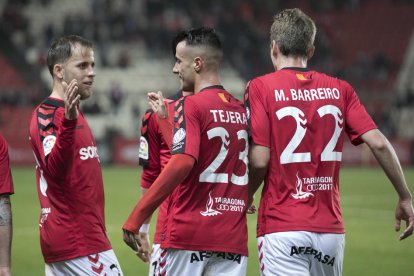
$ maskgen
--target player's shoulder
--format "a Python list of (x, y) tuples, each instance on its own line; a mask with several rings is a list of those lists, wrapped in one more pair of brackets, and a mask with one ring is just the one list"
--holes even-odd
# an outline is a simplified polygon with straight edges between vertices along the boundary
[(40, 135), (42, 140), (49, 135), (54, 135), (56, 129), (54, 128), (59, 128), (60, 122), (64, 115), (64, 103), (63, 101), (48, 97), (41, 103), (36, 107), (33, 113), (32, 117), (31, 126), (30, 125), (31, 130), (30, 133), (31, 133), (37, 129)]
[(48, 118), (53, 117), (58, 114), (63, 114), (64, 112), (64, 103), (63, 101), (48, 97), (35, 108), (34, 113), (35, 115), (36, 113), (36, 117)]
[(144, 113), (141, 119), (143, 124), (145, 123), (146, 124), (148, 123), (154, 114), (154, 111), (151, 109), (147, 109)]
[(352, 88), (352, 87), (348, 81), (347, 83), (347, 81), (334, 76), (328, 75), (329, 74), (314, 71), (315, 76), (320, 79), (324, 80), (324, 81), (329, 83), (333, 86), (340, 88)]

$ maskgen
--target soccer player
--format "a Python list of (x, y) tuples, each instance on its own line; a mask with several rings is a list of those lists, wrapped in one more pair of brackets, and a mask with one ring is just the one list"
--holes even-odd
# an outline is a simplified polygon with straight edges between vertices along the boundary
[(94, 66), (95, 66), (93, 46), (91, 42), (79, 36), (69, 35), (54, 40), (48, 51), (47, 64), (53, 79), (53, 89), (49, 97), (44, 100), (33, 112), (30, 124), (30, 139), (37, 163), (36, 170), (36, 175), (38, 194), (41, 206), (41, 213), (39, 222), (41, 247), (45, 263), (45, 275), (93, 275), (97, 274), (116, 275), (122, 274), (119, 264), (106, 234), (104, 215), (104, 193), (100, 162), (95, 140), (85, 118), (79, 109), (80, 101), (90, 97), (95, 76)]
[(185, 97), (175, 105), (174, 134), (172, 141), (172, 157), (157, 179), (136, 206), (123, 226), (125, 242), (135, 250), (139, 250), (140, 240), (135, 238), (134, 234), (144, 221), (168, 195), (174, 191), (166, 227), (160, 248), (166, 248), (165, 257), (165, 266), (160, 271), (160, 275), (245, 275), (247, 260), (247, 229), (245, 213), (247, 206), (248, 161), (247, 118), (242, 104), (238, 101), (220, 85), (219, 66), (222, 56), (221, 42), (214, 30), (207, 28), (199, 28), (179, 33), (174, 41), (176, 62), (172, 71), (179, 76), (183, 91), (194, 91), (194, 95)]
[[(144, 195), (155, 180), (167, 163), (171, 156), (170, 152), (170, 148), (167, 144), (158, 125), (156, 117), (152, 109), (149, 109), (144, 115), (142, 119), (141, 135), (140, 140), (139, 163), (143, 168), (141, 175), (141, 194)], [(163, 264), (161, 256), (163, 251), (160, 247), (162, 239), (162, 235), (168, 215), (168, 209), (170, 205), (170, 197), (169, 195), (159, 207), (158, 214), (151, 255), (149, 257), (149, 240), (148, 233), (151, 216), (145, 220), (139, 230), (139, 237), (142, 244), (141, 249), (137, 254), (144, 262), (150, 262), (149, 276), (158, 275), (159, 268)], [(180, 92), (165, 101), (168, 103), (168, 108), (173, 114), (175, 104), (181, 97), (194, 94), (191, 92)]]
[(259, 208), (257, 230), (261, 275), (341, 275), (345, 243), (344, 228), (339, 199), (339, 173), (344, 139), (346, 134), (354, 145), (364, 143), (368, 145), (390, 180), (399, 196), (396, 211), (396, 231), (400, 229), (401, 219), (407, 222), (407, 229), (399, 236), (401, 240), (412, 234), (414, 215), (411, 194), (406, 184), (400, 164), (393, 148), (374, 123), (359, 100), (353, 88), (346, 82), (309, 69), (307, 63), (314, 53), (314, 39), (317, 31), (313, 20), (298, 9), (287, 9), (275, 15), (270, 33), (271, 47), (270, 52), (272, 61), (276, 71), (254, 79), (248, 84), (245, 96), (246, 108), (250, 115), (249, 122), (252, 142), (250, 154), (249, 201), (264, 179), (264, 185)]
[(10, 197), (9, 196), (14, 193), (14, 189), (13, 184), (9, 161), (8, 148), (7, 144), (4, 138), (0, 134), (0, 275), (11, 275), (11, 253), (12, 231), (12, 217)]

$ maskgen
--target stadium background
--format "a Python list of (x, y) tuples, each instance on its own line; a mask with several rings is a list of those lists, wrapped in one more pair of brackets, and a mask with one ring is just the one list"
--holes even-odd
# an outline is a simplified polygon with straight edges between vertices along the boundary
[[(315, 19), (318, 29), (316, 41), (316, 54), (310, 63), (310, 67), (347, 80), (355, 87), (360, 98), (382, 131), (390, 138), (407, 172), (407, 181), (413, 190), (414, 136), (414, 18), (414, 0), (290, 0), (240, 0), (226, 1), (176, 0), (117, 0), (0, 0), (0, 131), (9, 142), (16, 192), (13, 198), (14, 225), (13, 268), (14, 275), (42, 275), (43, 266), (38, 241), (37, 221), (39, 210), (34, 181), (34, 160), (28, 141), (28, 121), (34, 106), (50, 93), (51, 80), (45, 65), (45, 54), (52, 39), (63, 34), (78, 34), (95, 41), (96, 75), (93, 97), (81, 105), (97, 140), (101, 160), (104, 165), (108, 231), (126, 275), (143, 275), (145, 268), (122, 243), (120, 227), (138, 196), (138, 182), (140, 171), (137, 167), (138, 140), (141, 114), (146, 110), (146, 92), (161, 90), (170, 95), (179, 90), (179, 82), (172, 73), (173, 59), (170, 40), (177, 31), (190, 27), (207, 26), (215, 27), (223, 41), (225, 54), (222, 78), (225, 87), (241, 99), (246, 82), (253, 77), (272, 71), (269, 55), (268, 31), (274, 14), (283, 8), (300, 7)], [(412, 239), (399, 243), (393, 230), (393, 210), (396, 198), (366, 147), (353, 147), (346, 143), (343, 157), (346, 168), (342, 175), (342, 202), (348, 231), (344, 275), (412, 275), (414, 251)], [(249, 275), (257, 275), (255, 244), (253, 239), (255, 215), (249, 218), (251, 260), (249, 264)]]

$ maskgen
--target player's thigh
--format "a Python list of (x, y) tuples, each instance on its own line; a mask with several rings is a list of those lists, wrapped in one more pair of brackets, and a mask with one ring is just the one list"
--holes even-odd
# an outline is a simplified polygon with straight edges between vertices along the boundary
[(45, 276), (57, 276), (80, 275), (99, 275), (99, 274), (111, 276), (118, 276), (123, 274), (118, 261), (112, 249), (103, 252), (73, 259), (70, 260), (46, 264), (45, 269)]
[(314, 233), (313, 234), (313, 243), (312, 252), (309, 256), (311, 260), (311, 276), (338, 276), (342, 275), (342, 270), (344, 253), (345, 241), (345, 234)]
[(204, 251), (194, 251), (188, 250), (170, 249), (171, 248), (165, 250), (165, 261), (162, 266), (160, 262), (159, 275), (176, 276), (201, 276), (206, 265), (209, 259)]
[(162, 257), (160, 256), (165, 257), (165, 251), (167, 250), (160, 248), (160, 244), (153, 244), (151, 253), (150, 260), (149, 276), (158, 276), (159, 274), (160, 263), (165, 264), (165, 258), (160, 258)]
[(247, 263), (248, 257), (238, 254), (223, 252), (213, 252), (208, 263), (204, 269), (203, 276), (242, 276), (246, 275)]
[(309, 275), (309, 270), (310, 264), (309, 259), (306, 255), (296, 254), (296, 247), (307, 247), (311, 246), (311, 237), (305, 232), (291, 231), (293, 232), (282, 232), (267, 234), (258, 238), (257, 240), (258, 244), (258, 252), (260, 264), (260, 271), (261, 275), (287, 276), (296, 275), (306, 276)]

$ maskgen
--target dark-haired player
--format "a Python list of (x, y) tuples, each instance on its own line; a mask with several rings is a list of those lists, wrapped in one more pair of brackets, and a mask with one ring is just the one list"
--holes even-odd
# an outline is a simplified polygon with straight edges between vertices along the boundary
[(247, 206), (248, 161), (247, 118), (242, 104), (238, 101), (221, 86), (219, 78), (219, 67), (222, 57), (222, 50), (220, 41), (213, 29), (199, 28), (179, 33), (175, 40), (175, 52), (176, 62), (172, 71), (180, 77), (183, 91), (194, 91), (194, 95), (185, 97), (176, 104), (174, 118), (174, 134), (172, 140), (172, 156), (169, 162), (155, 182), (136, 206), (123, 227), (125, 242), (135, 250), (139, 250), (140, 241), (134, 238), (134, 234), (143, 222), (174, 189), (165, 234), (160, 246), (166, 249), (164, 270), (160, 270), (161, 275), (174, 275), (245, 275), (247, 260), (247, 228), (245, 215)]

